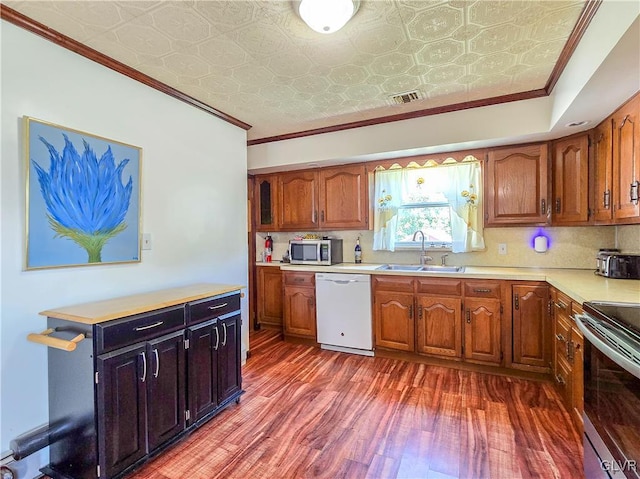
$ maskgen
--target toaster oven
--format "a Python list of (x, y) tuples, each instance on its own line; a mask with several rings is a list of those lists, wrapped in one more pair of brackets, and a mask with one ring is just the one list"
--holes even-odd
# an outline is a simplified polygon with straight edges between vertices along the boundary
[(609, 278), (628, 279), (640, 279), (640, 254), (626, 254), (601, 252), (597, 255), (596, 262), (596, 274)]

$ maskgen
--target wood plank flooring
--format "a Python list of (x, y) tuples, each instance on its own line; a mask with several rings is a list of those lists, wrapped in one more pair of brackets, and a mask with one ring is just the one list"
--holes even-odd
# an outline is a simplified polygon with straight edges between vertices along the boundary
[(232, 405), (214, 419), (159, 457), (132, 474), (131, 479), (213, 479), (346, 478), (351, 479), (422, 478), (435, 479), (474, 478), (522, 479), (529, 478), (582, 478), (582, 447), (578, 436), (551, 383), (538, 382), (381, 358), (373, 358), (327, 351), (303, 345), (284, 343), (275, 331), (263, 330), (251, 335), (251, 356), (244, 369), (243, 385), (246, 392), (239, 405)]

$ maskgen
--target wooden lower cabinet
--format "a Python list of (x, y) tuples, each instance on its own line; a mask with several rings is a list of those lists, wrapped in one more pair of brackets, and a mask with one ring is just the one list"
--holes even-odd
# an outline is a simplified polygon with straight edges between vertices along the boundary
[(414, 298), (412, 293), (399, 293), (380, 291), (374, 293), (374, 301), (375, 345), (381, 347), (403, 351), (414, 351), (415, 337), (414, 328), (413, 305)]
[(471, 362), (494, 365), (502, 365), (501, 283), (497, 281), (467, 282), (457, 279), (397, 277), (393, 276), (374, 276), (373, 281), (375, 346), (378, 347), (439, 357), (460, 359)]
[(500, 300), (483, 298), (465, 298), (464, 359), (468, 361), (500, 365), (502, 359), (501, 348), (501, 324)]
[(516, 367), (546, 373), (550, 372), (552, 359), (551, 348), (551, 326), (549, 316), (549, 287), (545, 284), (521, 284), (512, 286), (513, 355), (512, 364)]
[(258, 322), (261, 326), (270, 327), (278, 329), (282, 328), (283, 318), (283, 294), (282, 273), (279, 267), (275, 266), (257, 266), (257, 316)]
[(562, 396), (564, 404), (579, 432), (583, 431), (583, 422), (582, 417), (584, 401), (584, 339), (573, 318), (574, 315), (582, 312), (582, 306), (553, 287), (550, 294), (553, 299), (554, 349), (553, 371), (557, 389)]
[(417, 295), (416, 300), (418, 310), (416, 351), (420, 353), (457, 358), (462, 357), (461, 298), (436, 297)]
[(285, 336), (294, 336), (303, 338), (316, 340), (317, 336), (316, 331), (316, 311), (315, 288), (315, 274), (303, 272), (284, 272), (284, 303), (283, 307), (284, 317), (284, 332)]

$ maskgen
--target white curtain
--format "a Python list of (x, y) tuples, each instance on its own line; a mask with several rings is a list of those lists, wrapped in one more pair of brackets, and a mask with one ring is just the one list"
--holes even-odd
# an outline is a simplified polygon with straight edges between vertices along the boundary
[(374, 229), (373, 250), (380, 250), (395, 251), (395, 235), (397, 220), (398, 207), (401, 203), (402, 199), (402, 189), (404, 170), (399, 168), (381, 171), (375, 171), (374, 176)]
[[(411, 203), (419, 201), (421, 196), (436, 192), (446, 198), (450, 208), (452, 247), (454, 253), (467, 252), (486, 249), (483, 238), (482, 201), (482, 178), (480, 162), (469, 162), (423, 168), (403, 169), (399, 168), (375, 172), (374, 183), (374, 235), (373, 250), (395, 251), (398, 208), (405, 201)], [(415, 188), (418, 183), (423, 190)]]
[(449, 203), (451, 212), (452, 244), (452, 252), (457, 253), (484, 250), (485, 246), (483, 237), (482, 204), (482, 182), (481, 167), (479, 162), (471, 162), (447, 166), (448, 174), (448, 189), (444, 192)]

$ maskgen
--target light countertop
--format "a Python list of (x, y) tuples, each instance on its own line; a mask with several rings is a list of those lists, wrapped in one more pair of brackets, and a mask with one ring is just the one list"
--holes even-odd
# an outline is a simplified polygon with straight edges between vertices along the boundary
[(593, 270), (575, 269), (527, 268), (467, 266), (463, 272), (450, 273), (434, 272), (418, 272), (377, 270), (383, 264), (363, 264), (343, 263), (330, 266), (298, 265), (292, 265), (288, 263), (259, 263), (257, 265), (279, 266), (283, 271), (301, 271), (335, 273), (353, 273), (383, 275), (396, 275), (422, 277), (507, 280), (520, 281), (545, 281), (563, 292), (581, 304), (586, 301), (606, 301), (640, 303), (640, 280), (610, 279), (595, 275)]
[(87, 324), (96, 324), (106, 321), (176, 305), (244, 289), (244, 286), (212, 283), (201, 283), (127, 296), (50, 309), (38, 313), (42, 315)]

